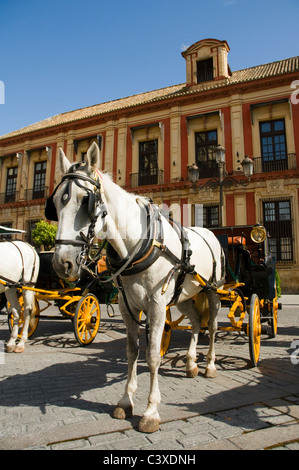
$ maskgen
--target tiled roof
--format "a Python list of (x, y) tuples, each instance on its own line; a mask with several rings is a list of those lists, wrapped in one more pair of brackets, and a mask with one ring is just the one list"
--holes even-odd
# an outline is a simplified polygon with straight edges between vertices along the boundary
[(299, 72), (299, 56), (296, 57), (249, 68), (234, 72), (232, 72), (232, 76), (225, 80), (212, 82), (203, 83), (198, 87), (190, 89), (184, 84), (176, 85), (127, 97), (63, 113), (54, 116), (30, 125), (0, 137), (0, 141), (5, 139), (56, 126), (66, 124), (83, 119), (137, 106), (143, 104), (170, 99), (176, 96), (181, 96), (205, 91), (216, 88), (221, 88), (239, 83), (248, 82), (274, 76), (283, 75), (288, 73)]
[(299, 56), (297, 56), (292, 58), (280, 61), (278, 61), (246, 69), (234, 72), (233, 72), (231, 81), (234, 83), (244, 82), (248, 81), (261, 79), (285, 74), (299, 71)]

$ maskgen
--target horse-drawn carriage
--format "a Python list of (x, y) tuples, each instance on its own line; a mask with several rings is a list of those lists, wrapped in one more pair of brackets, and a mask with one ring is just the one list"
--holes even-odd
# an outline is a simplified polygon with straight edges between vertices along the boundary
[[(174, 303), (179, 311), (188, 317), (192, 326), (191, 340), (186, 358), (186, 372), (188, 377), (196, 377), (198, 373), (196, 347), (200, 331), (204, 325), (205, 314), (208, 314), (209, 344), (205, 374), (208, 379), (217, 375), (215, 363), (215, 337), (217, 330), (217, 316), (223, 302), (231, 304), (229, 316), (234, 328), (241, 329), (248, 307), (249, 315), (248, 331), (252, 363), (257, 363), (259, 356), (261, 327), (260, 310), (267, 310), (275, 332), (277, 304), (274, 295), (262, 293), (261, 300), (255, 288), (263, 278), (262, 271), (266, 268), (264, 277), (272, 279), (275, 272), (266, 259), (258, 265), (245, 254), (237, 257), (237, 264), (231, 268), (232, 282), (227, 284), (224, 250), (230, 250), (228, 237), (226, 248), (211, 231), (199, 227), (185, 228), (169, 219), (147, 199), (125, 191), (112, 181), (111, 177), (99, 170), (101, 155), (98, 147), (94, 142), (88, 150), (84, 161), (71, 163), (60, 148), (59, 154), (60, 166), (63, 176), (61, 181), (48, 200), (46, 207), (46, 218), (58, 221), (58, 227), (54, 259), (56, 273), (67, 279), (79, 278), (82, 267), (76, 260), (86, 261), (89, 248), (96, 233), (104, 230), (108, 245), (107, 256), (108, 268), (116, 280), (119, 291), (118, 302), (127, 331), (128, 377), (124, 393), (114, 411), (114, 418), (123, 419), (133, 414), (133, 395), (137, 388), (137, 363), (139, 347), (140, 311), (146, 315), (148, 326), (148, 343), (146, 358), (150, 371), (150, 388), (147, 406), (139, 424), (139, 430), (143, 432), (153, 432), (159, 429), (160, 420), (158, 410), (161, 397), (158, 382), (158, 372), (161, 359), (161, 341), (165, 334), (165, 321), (168, 306)], [(235, 242), (233, 233), (233, 248)]]
[[(107, 275), (96, 258), (92, 259), (82, 274), (80, 281), (76, 283), (69, 283), (58, 277), (53, 268), (52, 260), (54, 252), (40, 252), (38, 256), (39, 262), (39, 270), (37, 279), (34, 285), (25, 284), (0, 276), (0, 285), (17, 289), (18, 302), (21, 308), (18, 323), (19, 330), (18, 335), (19, 339), (22, 337), (25, 325), (23, 293), (29, 291), (35, 295), (34, 307), (30, 314), (30, 318), (28, 326), (28, 338), (32, 337), (38, 326), (40, 319), (61, 320), (68, 319), (72, 320), (75, 337), (80, 346), (86, 346), (94, 340), (98, 331), (101, 315), (100, 304), (106, 304), (109, 316), (113, 315), (113, 304), (116, 300), (117, 290), (112, 282), (105, 283)], [(8, 324), (12, 333), (14, 322), (14, 318), (9, 301), (7, 305), (8, 315)], [(54, 304), (59, 311), (61, 315), (46, 315), (42, 313)], [(31, 246), (22, 242), (15, 242), (11, 241), (8, 247), (17, 248), (21, 252), (22, 246)]]
[[(99, 273), (97, 262), (92, 261), (89, 266), (82, 275), (79, 282), (75, 283), (67, 283), (62, 279), (58, 277), (53, 268), (52, 262), (53, 252), (40, 252), (40, 269), (39, 274), (35, 288), (36, 309), (31, 318), (29, 336), (33, 334), (37, 327), (40, 319), (46, 318), (51, 319), (71, 319), (73, 324), (74, 332), (77, 341), (80, 346), (85, 346), (92, 343), (97, 334), (100, 323), (101, 315), (100, 304), (106, 304), (109, 315), (112, 315), (113, 309), (112, 304), (116, 300), (117, 290), (111, 282), (102, 284), (106, 277), (106, 272)], [(60, 316), (49, 315), (49, 316), (42, 314), (54, 303), (60, 311)]]
[[(250, 357), (253, 367), (258, 364), (260, 353), (261, 335), (264, 334), (274, 338), (277, 332), (277, 314), (282, 305), (278, 303), (276, 283), (275, 257), (269, 249), (269, 238), (265, 228), (258, 224), (254, 226), (246, 226), (224, 227), (212, 230), (220, 242), (225, 254), (226, 263), (225, 267), (226, 279), (224, 287), (217, 290), (221, 300), (221, 306), (229, 309), (228, 318), (231, 326), (220, 326), (218, 330), (231, 331), (242, 331), (249, 336), (249, 347)], [(184, 314), (172, 321), (171, 309), (168, 307), (161, 345), (161, 357), (167, 352), (170, 343), (172, 330), (192, 328), (184, 323)], [(207, 329), (207, 325), (201, 324), (202, 334)], [(197, 302), (196, 295), (193, 302)]]
[[(216, 376), (215, 336), (217, 331), (217, 316), (222, 305), (229, 305), (229, 318), (234, 330), (245, 330), (249, 336), (251, 361), (256, 365), (259, 358), (262, 317), (272, 325), (272, 334), (276, 334), (278, 305), (275, 290), (275, 261), (267, 250), (262, 254), (262, 244), (266, 241), (263, 227), (255, 227), (250, 235), (258, 249), (251, 252), (243, 243), (243, 233), (219, 231), (216, 237), (211, 231), (199, 227), (185, 228), (170, 219), (147, 199), (128, 193), (113, 182), (110, 176), (98, 170), (100, 163), (100, 150), (94, 142), (88, 150), (84, 162), (71, 163), (60, 148), (59, 156), (63, 178), (46, 203), (46, 219), (59, 221), (53, 263), (57, 275), (67, 281), (81, 278), (95, 234), (103, 231), (107, 240), (107, 265), (111, 276), (108, 280), (115, 280), (119, 291), (118, 303), (127, 331), (128, 377), (124, 393), (114, 411), (114, 418), (123, 419), (133, 413), (133, 395), (137, 388), (137, 364), (139, 345), (140, 311), (146, 315), (148, 327), (148, 344), (146, 357), (150, 372), (150, 388), (147, 407), (139, 424), (140, 432), (153, 432), (158, 429), (160, 420), (158, 410), (161, 397), (158, 382), (158, 372), (161, 359), (161, 341), (175, 326), (170, 319), (169, 306), (174, 304), (183, 315), (188, 317), (192, 326), (191, 340), (186, 358), (186, 372), (188, 377), (196, 377), (198, 373), (196, 347), (200, 331), (207, 326), (209, 331), (209, 347), (206, 364), (205, 376), (210, 379)], [(248, 326), (242, 323), (248, 310), (249, 314)], [(251, 238), (245, 233), (246, 244)], [(254, 258), (257, 250), (257, 262)]]

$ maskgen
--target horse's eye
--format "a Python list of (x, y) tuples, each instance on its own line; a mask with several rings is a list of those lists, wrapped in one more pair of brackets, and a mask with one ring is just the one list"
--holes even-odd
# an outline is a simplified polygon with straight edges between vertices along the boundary
[(83, 197), (82, 201), (82, 205), (87, 205), (88, 203), (88, 196), (87, 195)]

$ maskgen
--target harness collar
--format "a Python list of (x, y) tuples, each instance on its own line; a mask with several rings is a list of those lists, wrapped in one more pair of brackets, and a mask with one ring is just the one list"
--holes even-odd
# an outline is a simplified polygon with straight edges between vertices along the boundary
[[(159, 209), (150, 203), (144, 205), (147, 213), (147, 229), (133, 253), (129, 256), (125, 258), (121, 258), (109, 242), (106, 249), (106, 261), (108, 270), (113, 274), (127, 276), (141, 273), (157, 260), (161, 253), (160, 246), (162, 246), (164, 238), (163, 231)], [(138, 204), (140, 200), (137, 199)]]

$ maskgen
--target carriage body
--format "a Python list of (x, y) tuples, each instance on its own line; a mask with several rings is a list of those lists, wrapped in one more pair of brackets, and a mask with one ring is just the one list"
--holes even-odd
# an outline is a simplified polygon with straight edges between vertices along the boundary
[[(217, 291), (221, 299), (221, 306), (229, 309), (228, 317), (229, 325), (219, 327), (219, 330), (232, 331), (242, 331), (249, 336), (249, 345), (250, 357), (253, 367), (259, 362), (261, 335), (265, 334), (271, 337), (275, 337), (277, 330), (277, 311), (282, 306), (278, 303), (276, 283), (276, 259), (269, 247), (269, 235), (263, 227), (258, 224), (254, 226), (233, 226), (216, 228), (212, 230), (222, 246), (225, 256), (225, 286)], [(191, 329), (191, 327), (179, 325), (185, 317), (183, 316), (174, 322), (171, 317), (170, 310), (168, 310), (161, 346), (161, 355), (165, 354), (170, 344), (171, 330), (178, 329)], [(202, 324), (202, 334), (207, 329), (207, 325)], [(197, 298), (193, 298), (196, 303)], [(201, 277), (197, 276), (198, 281)]]
[[(100, 323), (100, 304), (106, 304), (109, 315), (113, 316), (113, 309), (111, 304), (115, 302), (117, 291), (112, 282), (105, 283), (101, 282), (106, 278), (104, 271), (99, 277), (97, 262), (92, 262), (89, 268), (83, 271), (80, 281), (75, 284), (68, 283), (59, 277), (53, 267), (53, 258), (54, 252), (51, 251), (39, 252), (40, 266), (38, 278), (35, 287), (21, 287), (34, 291), (36, 300), (35, 305), (35, 310), (32, 314), (29, 327), (28, 337), (32, 336), (36, 330), (40, 319), (42, 318), (55, 319), (72, 319), (75, 336), (80, 346), (85, 346), (91, 343), (95, 339)], [(59, 308), (60, 316), (46, 315), (44, 313), (53, 304)], [(12, 329), (13, 323), (13, 319), (9, 311), (8, 318), (9, 328)], [(22, 313), (19, 322), (20, 331), (19, 335), (22, 335), (23, 322)], [(22, 307), (22, 297), (21, 295), (19, 301)]]
[[(258, 295), (259, 299), (272, 300), (276, 297), (275, 281), (276, 259), (274, 254), (270, 252), (269, 243), (269, 236), (263, 227), (258, 224), (254, 226), (238, 226), (217, 228), (212, 230), (220, 242), (224, 251), (226, 259), (226, 283), (240, 283), (245, 284), (239, 288), (246, 297), (250, 298), (254, 293)], [(264, 231), (265, 235), (261, 240), (254, 241), (254, 234), (257, 230)]]

